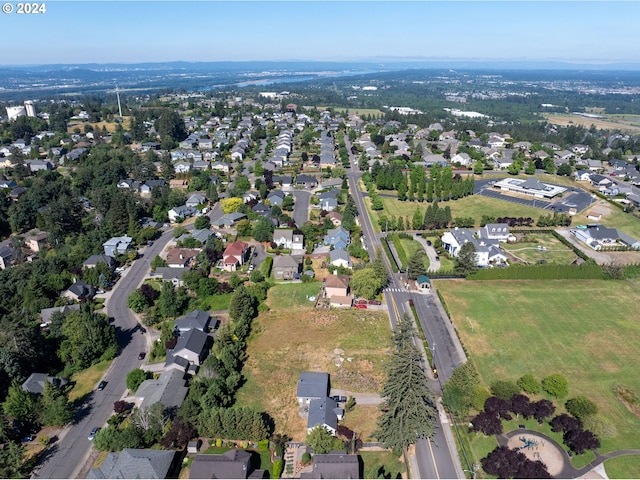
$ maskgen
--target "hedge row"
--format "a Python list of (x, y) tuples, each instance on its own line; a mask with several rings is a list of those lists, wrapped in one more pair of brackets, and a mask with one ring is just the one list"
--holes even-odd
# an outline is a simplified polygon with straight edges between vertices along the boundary
[(515, 265), (505, 268), (493, 268), (481, 269), (467, 277), (469, 280), (491, 280), (512, 279), (525, 280), (523, 279), (542, 280), (565, 279), (605, 279), (609, 277), (599, 265), (590, 263), (586, 263), (579, 266), (575, 265), (542, 264), (530, 265)]

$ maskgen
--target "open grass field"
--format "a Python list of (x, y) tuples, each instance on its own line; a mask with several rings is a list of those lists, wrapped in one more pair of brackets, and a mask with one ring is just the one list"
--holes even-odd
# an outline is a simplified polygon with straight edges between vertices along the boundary
[(637, 116), (629, 115), (619, 115), (603, 116), (603, 118), (590, 118), (579, 115), (571, 114), (549, 114), (544, 116), (549, 123), (562, 126), (574, 125), (589, 128), (593, 125), (599, 129), (620, 130), (626, 132), (635, 133), (640, 132), (640, 126), (638, 122)]
[[(487, 215), (498, 217), (502, 216), (523, 217), (530, 217), (536, 220), (545, 212), (540, 209), (521, 204), (504, 201), (479, 195), (474, 195), (458, 200), (446, 202), (440, 202), (439, 205), (442, 209), (446, 206), (451, 207), (452, 217), (473, 217), (476, 222), (476, 226), (479, 227), (482, 216)], [(372, 222), (376, 225), (381, 212), (388, 216), (405, 217), (405, 220), (410, 220), (417, 207), (423, 214), (429, 204), (425, 202), (421, 203), (415, 202), (403, 202), (393, 198), (380, 196), (384, 207), (380, 212), (372, 212)]]
[[(352, 309), (346, 310), (334, 310), (316, 309), (306, 296), (317, 295), (320, 289), (320, 282), (294, 284), (279, 284), (270, 289), (266, 303), (270, 310), (262, 313), (253, 321), (253, 329), (247, 345), (248, 358), (242, 373), (248, 379), (238, 393), (238, 406), (249, 406), (268, 412), (276, 421), (276, 431), (287, 433), (300, 442), (306, 437), (306, 419), (299, 417), (296, 396), (297, 380), (301, 371), (326, 371), (330, 373), (332, 387), (358, 392), (378, 393), (384, 380), (383, 362), (391, 348), (391, 335), (388, 317), (385, 312)], [(365, 407), (354, 410), (354, 416), (346, 415), (345, 424), (359, 432), (371, 432), (378, 412), (374, 409), (364, 414)]]
[[(540, 379), (552, 373), (560, 373), (568, 378), (570, 385), (569, 397), (584, 395), (596, 403), (604, 426), (601, 433), (601, 453), (637, 447), (640, 443), (640, 418), (632, 413), (614, 391), (616, 386), (622, 386), (640, 396), (640, 377), (637, 373), (639, 361), (637, 353), (640, 349), (640, 325), (637, 320), (640, 280), (616, 281), (505, 281), (485, 282), (434, 280), (435, 285), (443, 295), (461, 339), (487, 386), (497, 380), (515, 380), (528, 372)], [(640, 457), (638, 457), (633, 470), (625, 472), (627, 477), (640, 477)]]
[(73, 375), (69, 382), (75, 384), (69, 394), (69, 400), (72, 402), (81, 398), (93, 391), (109, 366), (111, 362), (109, 361), (105, 361), (92, 365), (92, 366)]
[[(519, 240), (517, 243), (509, 243), (503, 244), (503, 249), (525, 263), (534, 264), (543, 261), (546, 263), (569, 264), (574, 261), (576, 257), (575, 253), (551, 234), (529, 234)], [(538, 247), (542, 247), (546, 250), (539, 250)]]
[(381, 116), (385, 114), (378, 109), (356, 108), (348, 108), (348, 109), (341, 107), (318, 107), (319, 110), (325, 110), (329, 108), (333, 108), (335, 112), (343, 113), (347, 111), (351, 113), (355, 114), (359, 116), (367, 115), (376, 116)]
[[(115, 133), (118, 123), (114, 122), (105, 122), (107, 121), (95, 122), (71, 121), (67, 128), (68, 133), (74, 133), (76, 128), (80, 128), (81, 132), (84, 132), (84, 128), (87, 124), (93, 127), (94, 131), (101, 131), (104, 126), (109, 133)], [(123, 126), (127, 131), (130, 127), (131, 123), (131, 117), (123, 117)]]

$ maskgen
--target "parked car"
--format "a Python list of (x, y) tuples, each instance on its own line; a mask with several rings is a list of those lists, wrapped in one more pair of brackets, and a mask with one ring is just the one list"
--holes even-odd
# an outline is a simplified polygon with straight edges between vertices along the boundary
[(354, 303), (357, 305), (363, 305), (367, 303), (367, 300), (363, 299), (358, 299), (357, 301), (356, 299)]
[(21, 442), (27, 443), (33, 441), (35, 437), (32, 435), (27, 435), (21, 439)]
[(431, 240), (427, 240), (426, 242), (428, 246), (432, 246), (432, 244)]
[(335, 395), (337, 396), (332, 396), (331, 399), (338, 403), (343, 403), (347, 401), (347, 397), (343, 396), (339, 396)]
[(103, 380), (102, 382), (101, 380), (97, 388), (98, 391), (103, 391), (106, 386), (108, 382), (107, 382)]
[(355, 308), (364, 309), (368, 308), (366, 304), (357, 304), (356, 303)]
[(146, 354), (145, 352), (140, 352), (138, 356), (138, 360), (143, 360), (145, 358)]
[(151, 247), (153, 245), (153, 241), (148, 241), (147, 243), (147, 247)]
[(369, 300), (368, 304), (371, 305), (381, 305), (382, 303), (381, 301), (377, 300)]
[(91, 431), (89, 435), (88, 436), (88, 440), (92, 441), (95, 437), (97, 433), (100, 429), (100, 427), (94, 427)]

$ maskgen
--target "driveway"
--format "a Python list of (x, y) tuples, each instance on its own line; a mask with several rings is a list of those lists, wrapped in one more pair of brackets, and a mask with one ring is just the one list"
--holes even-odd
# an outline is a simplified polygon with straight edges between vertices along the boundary
[(423, 247), (428, 256), (430, 265), (428, 271), (431, 272), (436, 272), (440, 269), (441, 265), (438, 255), (433, 246), (428, 244), (426, 239), (424, 239), (421, 235), (413, 234), (414, 240), (418, 241)]

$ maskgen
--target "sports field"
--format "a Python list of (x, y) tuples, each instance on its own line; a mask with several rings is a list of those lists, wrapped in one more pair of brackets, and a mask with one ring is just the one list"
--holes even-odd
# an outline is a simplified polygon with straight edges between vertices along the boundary
[[(540, 379), (552, 373), (561, 373), (570, 381), (570, 397), (582, 394), (598, 404), (602, 430), (600, 453), (638, 447), (640, 443), (640, 418), (629, 410), (616, 394), (620, 385), (640, 397), (640, 378), (638, 374), (640, 343), (640, 324), (637, 318), (640, 280), (614, 281), (471, 281), (435, 280), (434, 284), (444, 297), (456, 328), (471, 360), (475, 363), (486, 386), (497, 380), (516, 380), (524, 374), (531, 373)], [(635, 478), (640, 477), (640, 456), (636, 464)]]

